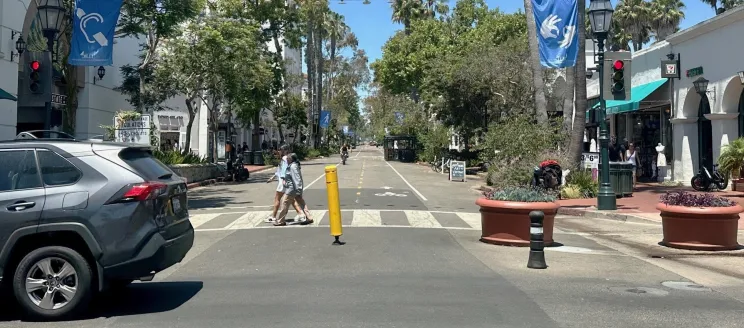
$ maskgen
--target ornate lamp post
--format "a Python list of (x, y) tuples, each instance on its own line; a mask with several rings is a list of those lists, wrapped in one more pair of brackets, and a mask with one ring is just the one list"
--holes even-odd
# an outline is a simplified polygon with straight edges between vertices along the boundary
[(99, 68), (97, 69), (97, 73), (100, 81), (105, 75), (105, 68), (103, 66), (99, 66)]
[[(39, 0), (37, 8), (43, 36), (47, 39), (47, 49), (50, 53), (53, 62), (54, 54), (54, 42), (66, 19), (66, 11), (62, 4), (61, 0)], [(50, 130), (52, 117), (51, 99), (45, 103), (46, 118), (44, 125), (46, 130)]]
[(592, 32), (598, 43), (598, 65), (600, 98), (600, 110), (597, 116), (600, 122), (600, 128), (599, 135), (601, 150), (601, 167), (600, 186), (598, 194), (597, 207), (598, 210), (616, 210), (617, 206), (615, 193), (610, 184), (609, 165), (609, 132), (606, 120), (606, 104), (603, 93), (604, 47), (604, 43), (611, 26), (612, 15), (614, 11), (610, 0), (591, 0), (588, 12)]

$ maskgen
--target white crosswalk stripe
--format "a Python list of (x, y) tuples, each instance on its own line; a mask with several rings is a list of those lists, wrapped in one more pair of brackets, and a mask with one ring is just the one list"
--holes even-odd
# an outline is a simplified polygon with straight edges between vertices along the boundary
[[(345, 227), (405, 227), (418, 228), (461, 229), (472, 230), (481, 228), (480, 213), (449, 212), (437, 211), (391, 210), (342, 210), (342, 216), (351, 214), (351, 218), (341, 217)], [(243, 212), (191, 214), (190, 220), (197, 231), (232, 230), (254, 229), (272, 227), (272, 223), (266, 223), (265, 219), (270, 215), (272, 211), (249, 211)], [(328, 210), (315, 210), (310, 213), (314, 221), (312, 226), (328, 226)], [(243, 214), (230, 222), (227, 217), (236, 217), (236, 214)], [(215, 222), (204, 225), (214, 219)], [(216, 220), (223, 215), (227, 216)], [(292, 212), (290, 218), (296, 213)]]

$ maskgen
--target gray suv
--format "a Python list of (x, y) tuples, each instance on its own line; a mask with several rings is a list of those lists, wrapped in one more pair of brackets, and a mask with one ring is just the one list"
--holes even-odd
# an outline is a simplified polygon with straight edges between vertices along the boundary
[(94, 293), (113, 287), (125, 286), (135, 280), (149, 281), (159, 272), (181, 261), (193, 245), (194, 231), (189, 219), (185, 181), (152, 156), (149, 147), (125, 144), (57, 138), (0, 141), (0, 282), (11, 289), (18, 303), (31, 318), (48, 320), (67, 317), (85, 309)]

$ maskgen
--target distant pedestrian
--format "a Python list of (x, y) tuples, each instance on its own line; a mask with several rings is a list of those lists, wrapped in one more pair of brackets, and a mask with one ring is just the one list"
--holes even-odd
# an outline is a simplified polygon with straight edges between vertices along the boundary
[(313, 220), (309, 218), (306, 204), (302, 196), (304, 186), (299, 158), (297, 154), (293, 153), (287, 157), (288, 161), (288, 167), (284, 181), (285, 185), (284, 191), (284, 195), (281, 201), (281, 210), (276, 218), (275, 226), (286, 226), (286, 222), (285, 218), (291, 205), (297, 210), (301, 209), (305, 216), (299, 221), (303, 224), (308, 224), (313, 223)]

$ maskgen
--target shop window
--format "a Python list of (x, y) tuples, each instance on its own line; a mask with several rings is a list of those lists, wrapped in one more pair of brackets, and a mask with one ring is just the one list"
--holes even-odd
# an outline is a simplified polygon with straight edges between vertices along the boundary
[(159, 130), (164, 131), (165, 131), (169, 130), (170, 122), (170, 118), (167, 116), (158, 116), (159, 128)]

